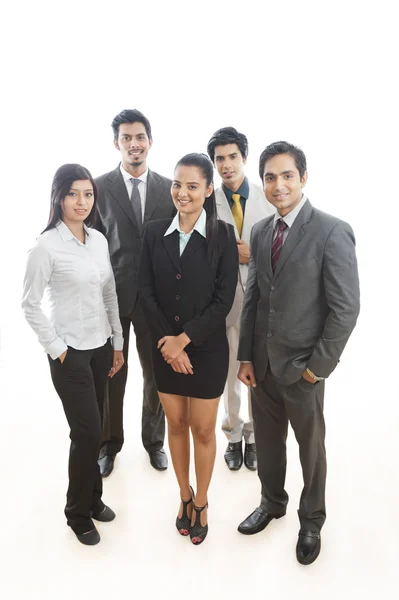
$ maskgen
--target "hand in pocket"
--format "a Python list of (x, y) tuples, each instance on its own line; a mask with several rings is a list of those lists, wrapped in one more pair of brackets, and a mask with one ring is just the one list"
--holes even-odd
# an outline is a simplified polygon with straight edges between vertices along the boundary
[(62, 365), (66, 357), (68, 350), (67, 350), (63, 352), (58, 358), (61, 363)]

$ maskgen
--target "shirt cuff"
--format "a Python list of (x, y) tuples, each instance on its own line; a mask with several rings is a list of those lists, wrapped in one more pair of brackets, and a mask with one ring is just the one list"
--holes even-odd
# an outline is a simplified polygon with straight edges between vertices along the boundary
[(50, 356), (53, 360), (57, 359), (63, 353), (68, 350), (68, 347), (63, 340), (59, 337), (51, 343), (45, 350)]
[(118, 336), (112, 336), (112, 344), (114, 351), (122, 351), (124, 342), (123, 338), (124, 337), (116, 335)]
[(252, 364), (252, 361), (240, 361), (241, 364)]

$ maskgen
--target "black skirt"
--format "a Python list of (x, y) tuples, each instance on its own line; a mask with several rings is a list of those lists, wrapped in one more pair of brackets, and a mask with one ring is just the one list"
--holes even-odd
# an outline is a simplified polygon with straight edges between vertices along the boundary
[(163, 358), (160, 350), (153, 344), (153, 368), (157, 389), (160, 393), (172, 394), (196, 398), (209, 399), (220, 397), (223, 393), (227, 377), (229, 360), (229, 349), (226, 334), (224, 332), (196, 347), (191, 343), (186, 346), (185, 350), (189, 357), (193, 368), (193, 375), (189, 374), (176, 373), (172, 368)]

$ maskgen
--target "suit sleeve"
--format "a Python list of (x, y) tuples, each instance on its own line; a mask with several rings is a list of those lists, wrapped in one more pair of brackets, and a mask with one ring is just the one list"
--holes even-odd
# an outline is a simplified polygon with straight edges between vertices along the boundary
[(159, 306), (154, 279), (154, 275), (152, 265), (152, 255), (149, 240), (151, 233), (147, 227), (144, 232), (143, 241), (140, 256), (138, 278), (140, 301), (142, 307), (149, 327), (151, 331), (154, 340), (157, 341), (163, 337), (169, 335), (175, 335), (174, 331)]
[(358, 271), (355, 249), (355, 240), (353, 232), (349, 225), (341, 222), (335, 225), (330, 234), (325, 247), (323, 259), (323, 279), (325, 295), (329, 310), (322, 334), (307, 364), (308, 368), (318, 376), (326, 378), (332, 373), (336, 366), (352, 331), (355, 327), (360, 308), (360, 297)]
[(241, 313), (239, 346), (237, 359), (242, 362), (252, 362), (253, 356), (253, 345), (257, 307), (260, 297), (260, 293), (257, 281), (257, 272), (256, 261), (257, 235), (252, 228), (250, 244), (251, 251), (248, 274), (246, 285), (242, 312)]
[(204, 342), (208, 336), (223, 325), (230, 310), (233, 303), (237, 285), (238, 273), (238, 253), (236, 240), (234, 234), (228, 237), (227, 242), (219, 259), (217, 270), (215, 287), (211, 302), (202, 312), (189, 321), (184, 324), (183, 328), (193, 344), (197, 346)]

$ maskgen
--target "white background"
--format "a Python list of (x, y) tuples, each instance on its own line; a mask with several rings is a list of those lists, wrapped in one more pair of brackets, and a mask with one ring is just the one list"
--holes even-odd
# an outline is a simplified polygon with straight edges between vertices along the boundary
[[(398, 303), (397, 299), (398, 147), (398, 19), (395, 1), (281, 2), (120, 2), (21, 2), (1, 9), (1, 234), (0, 347), (1, 433), (1, 565), (0, 592), (3, 598), (39, 598), (132, 595), (140, 593), (149, 598), (245, 597), (304, 598), (314, 593), (327, 598), (397, 597), (398, 479)], [(119, 156), (112, 143), (111, 119), (124, 108), (139, 108), (151, 120), (154, 142), (149, 161), (151, 168), (171, 178), (175, 162), (186, 152), (204, 151), (214, 130), (231, 124), (248, 136), (250, 147), (247, 175), (258, 184), (258, 156), (266, 144), (282, 139), (301, 145), (307, 156), (309, 176), (306, 193), (315, 206), (351, 222), (357, 238), (362, 297), (361, 317), (339, 366), (327, 385), (328, 513), (321, 556), (313, 566), (304, 569), (295, 562), (294, 547), (298, 527), (295, 511), (301, 484), (296, 444), (290, 439), (287, 485), (291, 498), (289, 515), (257, 536), (246, 539), (236, 533), (236, 526), (257, 505), (259, 488), (256, 476), (247, 472), (229, 473), (223, 464), (224, 436), (218, 431), (219, 448), (210, 496), (210, 533), (205, 545), (195, 549), (172, 530), (178, 501), (172, 469), (162, 476), (151, 469), (140, 445), (140, 376), (136, 356), (132, 353), (126, 412), (126, 445), (113, 475), (105, 484), (106, 498), (118, 512), (118, 521), (101, 529), (102, 542), (97, 548), (80, 548), (62, 521), (69, 435), (58, 399), (52, 389), (45, 357), (22, 316), (20, 302), (25, 254), (47, 222), (51, 181), (55, 170), (65, 162), (80, 162), (96, 176), (117, 166)]]

